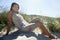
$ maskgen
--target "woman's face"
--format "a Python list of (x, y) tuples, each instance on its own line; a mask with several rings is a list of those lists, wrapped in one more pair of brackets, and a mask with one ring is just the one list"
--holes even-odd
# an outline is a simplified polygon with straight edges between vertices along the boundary
[(18, 5), (14, 5), (12, 9), (14, 12), (18, 12), (19, 8), (19, 6)]

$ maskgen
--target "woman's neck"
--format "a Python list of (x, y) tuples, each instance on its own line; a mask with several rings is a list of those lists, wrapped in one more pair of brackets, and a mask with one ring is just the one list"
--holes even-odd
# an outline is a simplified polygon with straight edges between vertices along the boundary
[(13, 14), (15, 13), (19, 14), (17, 13), (19, 12), (11, 11)]

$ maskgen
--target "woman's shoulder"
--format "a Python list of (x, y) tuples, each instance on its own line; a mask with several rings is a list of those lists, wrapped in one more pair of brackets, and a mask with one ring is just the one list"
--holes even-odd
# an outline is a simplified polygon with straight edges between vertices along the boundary
[(7, 14), (7, 17), (10, 18), (12, 17), (12, 12), (10, 10)]
[(8, 10), (7, 15), (11, 15), (11, 13), (13, 12), (9, 11)]

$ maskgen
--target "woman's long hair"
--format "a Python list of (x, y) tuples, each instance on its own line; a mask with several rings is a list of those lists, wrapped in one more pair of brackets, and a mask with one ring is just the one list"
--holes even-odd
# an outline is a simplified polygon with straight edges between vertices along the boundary
[(18, 9), (19, 9), (19, 5), (16, 3), (12, 3), (10, 10), (11, 11), (13, 10), (11, 9), (15, 6), (13, 5), (18, 5)]

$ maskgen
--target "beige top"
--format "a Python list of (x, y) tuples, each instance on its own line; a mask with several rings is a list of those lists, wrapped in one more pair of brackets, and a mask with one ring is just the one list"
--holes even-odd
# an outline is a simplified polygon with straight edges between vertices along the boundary
[(24, 27), (28, 27), (26, 26), (34, 24), (36, 23), (29, 23), (26, 21), (24, 19), (22, 15), (15, 13), (14, 13), (12, 18), (13, 22), (15, 25), (16, 26), (20, 28)]

